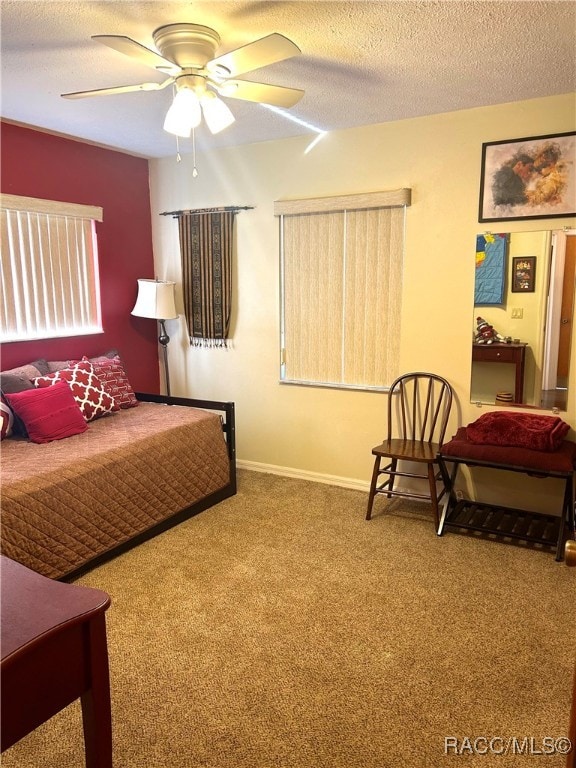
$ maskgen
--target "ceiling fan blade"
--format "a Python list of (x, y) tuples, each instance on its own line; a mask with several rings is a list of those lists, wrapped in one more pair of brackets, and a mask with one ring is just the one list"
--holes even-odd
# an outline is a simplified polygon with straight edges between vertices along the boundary
[(106, 35), (96, 35), (91, 38), (119, 52), (138, 60), (143, 64), (155, 68), (160, 68), (164, 71), (168, 70), (171, 74), (180, 71), (180, 68), (171, 61), (165, 58), (158, 53), (146, 47), (126, 36)]
[(274, 106), (286, 108), (292, 107), (301, 99), (305, 92), (302, 90), (248, 81), (237, 80), (235, 81), (226, 81), (218, 90), (224, 96), (248, 101), (268, 104)]
[(297, 45), (281, 34), (273, 33), (220, 56), (207, 63), (207, 68), (211, 71), (218, 72), (223, 66), (231, 76), (239, 75), (297, 55), (301, 53)]
[(160, 90), (174, 82), (174, 78), (169, 78), (161, 83), (150, 82), (134, 85), (130, 85), (84, 91), (61, 94), (62, 98), (73, 99), (95, 96), (102, 96), (139, 91), (153, 91)]

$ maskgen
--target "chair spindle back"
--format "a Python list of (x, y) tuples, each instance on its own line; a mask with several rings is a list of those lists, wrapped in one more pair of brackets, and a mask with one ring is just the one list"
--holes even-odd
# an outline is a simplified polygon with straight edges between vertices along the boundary
[(392, 384), (388, 394), (388, 439), (397, 438), (419, 442), (442, 444), (444, 438), (452, 403), (452, 390), (448, 382), (438, 375), (422, 372), (415, 372), (400, 376)]

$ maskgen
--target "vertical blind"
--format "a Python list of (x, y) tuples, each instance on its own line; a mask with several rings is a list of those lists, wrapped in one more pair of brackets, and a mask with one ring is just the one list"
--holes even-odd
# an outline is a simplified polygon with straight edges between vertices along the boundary
[[(347, 210), (337, 210), (339, 198), (327, 198), (333, 205), (315, 205), (315, 201), (301, 201), (296, 210), (286, 209), (287, 203), (278, 204), (281, 220), (281, 255), (282, 355), (281, 380), (288, 383), (314, 384), (328, 386), (384, 389), (398, 375), (405, 207), (410, 201), (407, 193), (399, 206), (395, 197), (392, 206), (354, 209), (354, 203), (366, 204), (365, 196), (346, 197)], [(325, 207), (322, 212), (309, 212), (306, 207)], [(371, 202), (382, 206), (382, 198), (371, 198)]]
[(95, 220), (102, 220), (102, 208), (3, 195), (0, 204), (1, 260), (1, 288), (0, 341), (10, 341), (78, 335), (101, 332), (101, 322)]

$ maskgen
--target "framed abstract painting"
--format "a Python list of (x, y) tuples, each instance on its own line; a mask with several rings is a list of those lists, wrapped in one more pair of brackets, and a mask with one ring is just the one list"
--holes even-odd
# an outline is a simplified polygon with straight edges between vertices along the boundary
[(576, 131), (564, 133), (483, 143), (480, 188), (479, 222), (566, 217), (576, 215)]

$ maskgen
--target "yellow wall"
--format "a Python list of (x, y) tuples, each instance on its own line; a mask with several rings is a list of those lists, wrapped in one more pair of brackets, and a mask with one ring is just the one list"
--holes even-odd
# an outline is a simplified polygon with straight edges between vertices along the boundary
[[(234, 279), (233, 344), (229, 350), (189, 348), (183, 321), (168, 321), (172, 394), (236, 401), (238, 458), (245, 465), (366, 488), (371, 474), (371, 448), (382, 440), (385, 428), (385, 394), (279, 385), (279, 227), (273, 213), (273, 200), (412, 188), (412, 203), (407, 216), (399, 371), (427, 370), (439, 373), (451, 381), (457, 395), (450, 432), (486, 412), (470, 404), (471, 344), (476, 234), (487, 227), (478, 223), (481, 143), (575, 130), (575, 94), (565, 95), (339, 131), (327, 135), (309, 154), (303, 154), (311, 136), (202, 153), (197, 159), (198, 177), (193, 179), (191, 155), (151, 161), (151, 190), (157, 277), (180, 281), (179, 249), (176, 220), (156, 215), (162, 211), (224, 205), (253, 205), (254, 210), (240, 212), (236, 218), (237, 248)], [(525, 231), (575, 225), (575, 218), (490, 224), (492, 231)], [(576, 365), (572, 366), (570, 409), (562, 416), (576, 427)]]

